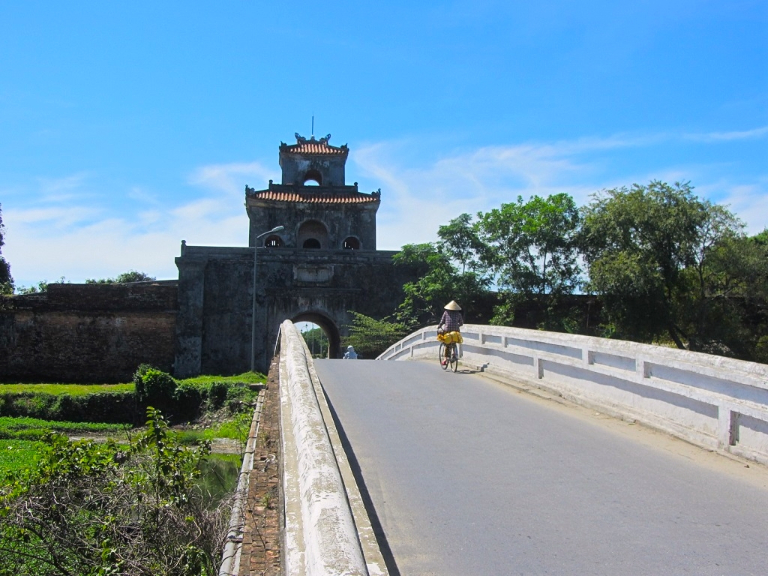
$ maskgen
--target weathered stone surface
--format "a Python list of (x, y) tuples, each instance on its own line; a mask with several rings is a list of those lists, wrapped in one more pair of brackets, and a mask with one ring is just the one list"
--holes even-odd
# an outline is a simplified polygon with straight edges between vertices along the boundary
[(4, 297), (0, 314), (0, 380), (7, 381), (123, 382), (129, 380), (139, 363), (149, 363), (163, 370), (172, 370), (175, 353), (175, 326), (177, 310), (177, 289), (176, 282), (113, 285), (95, 284), (51, 284), (47, 293), (25, 296)]
[(280, 536), (281, 524), (280, 511), (281, 510), (279, 465), (280, 457), (279, 398), (279, 382), (278, 365), (275, 360), (269, 371), (266, 392), (259, 425), (259, 433), (254, 454), (253, 468), (250, 473), (241, 556), (239, 563), (239, 576), (255, 575), (274, 576), (281, 574), (281, 543)]
[[(259, 191), (246, 187), (246, 208), (250, 221), (249, 248), (226, 248), (183, 245), (178, 259), (180, 311), (177, 326), (178, 343), (175, 369), (177, 376), (191, 376), (201, 373), (233, 374), (250, 369), (265, 371), (272, 356), (280, 325), (285, 320), (315, 322), (329, 336), (331, 357), (340, 357), (340, 339), (347, 335), (352, 311), (376, 317), (388, 316), (402, 300), (402, 285), (413, 277), (413, 271), (393, 266), (393, 252), (376, 251), (376, 215), (381, 193), (361, 194), (356, 185), (346, 185), (343, 177), (348, 148), (329, 146), (327, 139), (311, 140), (297, 137), (297, 145), (280, 145), (280, 164), (283, 170), (283, 184), (270, 183), (267, 189)], [(319, 185), (306, 186), (310, 179)]]
[[(246, 208), (250, 221), (249, 247), (211, 247), (182, 245), (176, 262), (179, 272), (178, 281), (113, 285), (50, 285), (47, 294), (6, 298), (0, 313), (0, 380), (127, 381), (139, 363), (150, 363), (181, 378), (201, 374), (236, 374), (252, 369), (264, 372), (273, 353), (280, 325), (284, 320), (315, 322), (329, 336), (331, 357), (339, 357), (341, 338), (347, 334), (352, 311), (379, 318), (391, 314), (402, 298), (402, 285), (414, 277), (413, 271), (392, 265), (393, 252), (376, 251), (376, 215), (380, 202), (380, 192), (364, 193), (344, 182), (348, 148), (328, 145), (328, 137), (317, 140), (297, 137), (297, 144), (279, 146), (283, 181), (259, 192), (246, 187)], [(270, 233), (278, 225), (283, 229)]]

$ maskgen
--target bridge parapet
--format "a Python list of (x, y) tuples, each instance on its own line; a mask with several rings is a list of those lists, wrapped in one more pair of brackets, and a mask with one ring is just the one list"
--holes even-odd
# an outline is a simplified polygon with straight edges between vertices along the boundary
[(283, 487), (285, 506), (285, 535), (284, 573), (292, 575), (323, 576), (337, 574), (356, 576), (387, 576), (388, 572), (352, 472), (342, 446), (310, 354), (300, 333), (290, 320), (281, 324), (280, 345), (280, 383), (281, 431), (283, 462)]
[[(631, 342), (567, 334), (495, 326), (467, 325), (463, 329), (462, 361), (505, 379), (514, 379), (619, 417), (637, 420), (704, 447), (734, 454), (768, 465), (768, 365), (693, 352)], [(415, 332), (387, 349), (378, 359), (384, 360), (437, 359), (436, 325)]]

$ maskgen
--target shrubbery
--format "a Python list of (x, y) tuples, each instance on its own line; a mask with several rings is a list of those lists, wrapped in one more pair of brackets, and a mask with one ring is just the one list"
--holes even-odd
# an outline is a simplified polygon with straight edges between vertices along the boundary
[(171, 413), (173, 409), (177, 387), (177, 383), (171, 375), (151, 367), (146, 368), (146, 365), (141, 365), (134, 377), (136, 399), (140, 406), (152, 406)]
[(133, 392), (115, 393), (104, 393), (84, 395), (60, 395), (32, 392), (6, 393), (0, 392), (0, 416), (29, 417), (50, 420), (81, 422), (123, 423), (132, 424), (137, 421), (136, 399)]
[(202, 493), (197, 484), (201, 464), (209, 454), (209, 445), (189, 449), (178, 444), (158, 411), (151, 408), (147, 411), (147, 430), (131, 440), (127, 447), (110, 442), (99, 444), (89, 441), (69, 441), (63, 436), (52, 434), (46, 437), (47, 446), (37, 466), (13, 472), (0, 493), (0, 575), (25, 576), (35, 574), (62, 575), (152, 574), (158, 576), (204, 576), (216, 574), (230, 505), (226, 501), (214, 509), (210, 509), (208, 495)]
[(229, 405), (231, 412), (238, 412), (244, 403), (250, 403), (256, 395), (245, 385), (263, 380), (263, 376), (249, 373), (236, 377), (202, 377), (177, 381), (170, 375), (143, 363), (134, 374), (133, 381), (135, 388), (133, 392), (104, 392), (89, 394), (56, 394), (31, 390), (20, 392), (3, 392), (0, 384), (0, 416), (29, 417), (47, 420), (128, 424), (139, 424), (148, 405), (163, 411), (171, 422), (191, 421), (206, 411), (217, 410)]

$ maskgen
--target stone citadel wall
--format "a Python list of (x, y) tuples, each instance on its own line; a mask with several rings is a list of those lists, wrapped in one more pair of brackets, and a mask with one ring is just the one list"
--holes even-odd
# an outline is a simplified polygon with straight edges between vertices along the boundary
[(124, 284), (50, 284), (46, 293), (2, 298), (0, 302), (0, 381), (83, 382), (128, 382), (139, 363), (147, 363), (169, 372), (173, 369), (176, 344), (176, 319), (178, 311), (178, 286), (176, 281)]

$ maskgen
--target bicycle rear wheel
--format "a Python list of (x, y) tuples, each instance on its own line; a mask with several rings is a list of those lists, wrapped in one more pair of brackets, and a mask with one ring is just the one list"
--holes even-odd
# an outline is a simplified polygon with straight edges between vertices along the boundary
[(438, 358), (441, 366), (443, 370), (447, 370), (448, 366), (448, 362), (445, 362), (446, 358), (445, 355), (446, 349), (445, 351), (446, 346), (445, 344), (441, 342), (439, 346), (439, 351)]
[(450, 352), (449, 364), (451, 369), (454, 373), (457, 372), (458, 364), (458, 347), (456, 344), (452, 344)]

